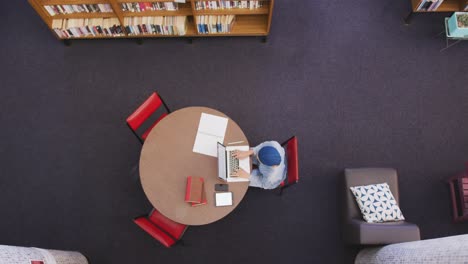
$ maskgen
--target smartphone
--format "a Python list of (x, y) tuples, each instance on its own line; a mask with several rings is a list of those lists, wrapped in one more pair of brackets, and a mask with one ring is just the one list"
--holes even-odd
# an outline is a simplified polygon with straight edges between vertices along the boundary
[(226, 184), (215, 184), (215, 191), (218, 192), (227, 192), (228, 190), (228, 185)]

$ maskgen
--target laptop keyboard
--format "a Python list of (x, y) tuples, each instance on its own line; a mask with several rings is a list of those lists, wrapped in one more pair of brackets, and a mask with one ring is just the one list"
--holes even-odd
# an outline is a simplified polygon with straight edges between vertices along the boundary
[(235, 152), (231, 151), (229, 153), (229, 166), (230, 170), (229, 174), (231, 174), (239, 169), (239, 159), (235, 158), (233, 155), (233, 153)]

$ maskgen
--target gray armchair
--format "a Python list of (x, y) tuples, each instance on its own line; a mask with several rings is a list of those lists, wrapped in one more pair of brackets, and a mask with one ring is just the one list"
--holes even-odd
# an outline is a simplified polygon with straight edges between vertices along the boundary
[(380, 223), (368, 223), (363, 220), (362, 216), (353, 194), (350, 190), (350, 187), (381, 183), (386, 182), (399, 205), (399, 194), (397, 173), (395, 169), (377, 168), (360, 168), (358, 169), (345, 169), (345, 191), (344, 225), (344, 237), (346, 242), (350, 244), (361, 245), (380, 245), (411, 241), (420, 240), (420, 232), (417, 225), (404, 221)]

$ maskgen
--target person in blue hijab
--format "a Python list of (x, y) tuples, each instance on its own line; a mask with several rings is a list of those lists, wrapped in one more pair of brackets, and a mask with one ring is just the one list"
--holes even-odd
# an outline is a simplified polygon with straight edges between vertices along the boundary
[[(267, 141), (247, 151), (235, 151), (234, 156), (239, 159), (243, 159), (252, 156), (252, 162), (257, 168), (253, 169), (250, 175), (250, 181), (249, 186), (267, 189), (273, 189), (279, 186), (282, 181), (285, 180), (286, 176), (285, 150), (277, 141)], [(248, 177), (248, 173), (240, 168), (239, 170), (233, 173), (232, 176)]]

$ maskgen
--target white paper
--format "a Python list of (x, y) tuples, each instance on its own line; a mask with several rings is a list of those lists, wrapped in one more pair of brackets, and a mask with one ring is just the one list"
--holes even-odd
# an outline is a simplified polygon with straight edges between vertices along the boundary
[(216, 206), (231, 206), (233, 203), (232, 196), (232, 192), (221, 192), (215, 194), (215, 198)]
[(223, 143), (228, 122), (227, 118), (204, 113), (202, 113), (193, 149), (193, 153), (194, 152), (211, 156), (217, 157), (217, 142)]
[(174, 2), (181, 3), (186, 3), (186, 0), (174, 0)]

